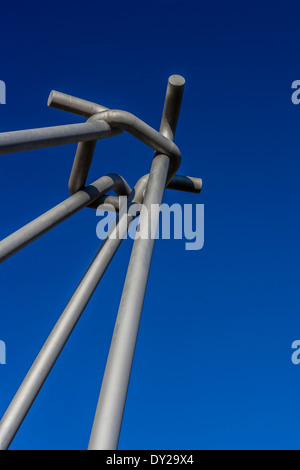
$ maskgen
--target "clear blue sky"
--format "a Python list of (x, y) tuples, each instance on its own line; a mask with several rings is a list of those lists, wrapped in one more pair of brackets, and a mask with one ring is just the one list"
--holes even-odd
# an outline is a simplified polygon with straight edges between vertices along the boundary
[[(119, 445), (119, 449), (300, 449), (299, 406), (300, 368), (291, 363), (291, 343), (300, 337), (299, 267), (300, 263), (299, 235), (300, 107), (291, 103), (291, 83), (300, 78), (299, 41), (300, 8), (298, 1), (197, 1), (57, 2), (7, 2), (1, 8), (1, 57), (0, 78), (7, 84), (7, 105), (0, 105), (0, 132), (79, 122), (81, 118), (47, 107), (48, 93), (54, 89), (103, 104), (108, 107), (128, 110), (158, 129), (168, 76), (175, 73), (187, 78), (176, 142), (183, 153), (180, 173), (204, 178), (201, 195), (166, 192), (164, 202), (205, 203), (205, 245), (201, 251), (184, 251), (184, 240), (158, 240), (155, 247)], [(0, 365), (0, 411), (2, 415), (73, 292), (98, 247), (96, 211), (85, 209), (1, 265), (0, 337), (7, 345), (7, 365)], [(16, 437), (11, 449), (86, 449), (132, 244), (129, 239), (121, 246)], [(76, 145), (0, 156), (0, 235), (1, 239), (69, 196), (67, 185)], [(119, 137), (99, 142), (89, 177), (90, 182), (109, 172), (118, 172), (132, 184), (149, 169), (153, 151), (127, 134)]]

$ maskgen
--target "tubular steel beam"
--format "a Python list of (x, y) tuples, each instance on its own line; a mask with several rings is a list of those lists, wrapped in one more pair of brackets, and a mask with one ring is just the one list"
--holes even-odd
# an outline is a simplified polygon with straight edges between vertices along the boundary
[[(71, 334), (124, 237), (135, 215), (129, 214), (131, 205), (142, 203), (149, 176), (145, 174), (137, 183), (128, 198), (127, 207), (129, 212), (121, 214), (103, 242), (78, 286), (19, 388), (16, 394), (0, 422), (0, 450), (8, 448), (52, 369), (63, 348)], [(7, 258), (20, 249), (41, 235), (55, 226), (62, 221), (58, 219), (62, 216), (64, 220), (79, 210), (78, 205), (86, 206), (94, 199), (101, 201), (100, 192), (106, 191), (113, 188), (117, 194), (122, 195), (128, 194), (130, 189), (125, 180), (118, 175), (110, 174), (101, 178), (94, 183), (41, 216), (6, 239), (0, 242), (1, 261)], [(175, 176), (174, 181), (177, 190), (181, 187), (181, 181), (188, 177), (182, 177)], [(194, 178), (195, 182), (194, 191), (200, 192), (201, 179)], [(105, 196), (106, 202), (113, 205), (113, 196)], [(10, 243), (1, 244), (12, 237)], [(191, 184), (188, 189), (192, 190)]]
[(202, 179), (200, 178), (185, 176), (176, 174), (171, 180), (167, 186), (167, 189), (169, 189), (187, 192), (194, 193), (200, 193), (202, 188)]
[[(200, 193), (202, 188), (202, 178), (190, 177), (176, 174), (167, 186), (167, 189), (193, 193)], [(119, 211), (119, 197), (114, 196), (103, 195), (96, 201), (91, 204), (87, 207), (97, 209), (100, 204), (108, 204), (114, 207), (117, 212)], [(142, 178), (149, 178), (149, 173)]]
[[(134, 218), (134, 216), (125, 211), (117, 220), (116, 224), (111, 229), (99, 249), (81, 281), (53, 329), (10, 404), (0, 422), (0, 450), (7, 449), (10, 445), (13, 439), (55, 363), (89, 301), (123, 239), (130, 223)], [(142, 202), (146, 182), (141, 179), (137, 184), (131, 194), (128, 201), (128, 211), (131, 205)]]
[[(122, 129), (128, 132), (156, 151), (170, 156), (170, 167), (168, 175), (168, 183), (179, 168), (181, 160), (181, 155), (179, 149), (173, 142), (132, 114), (125, 111), (117, 110), (109, 110), (93, 115), (87, 122), (94, 122), (98, 120), (103, 120), (109, 123), (112, 128)], [(97, 142), (83, 142), (78, 145), (70, 177), (69, 182), (69, 192), (73, 194), (83, 188), (85, 185), (95, 148)]]
[(114, 130), (112, 130), (110, 125), (107, 122), (98, 120), (98, 121), (90, 121), (83, 123), (33, 129), (0, 133), (0, 155), (29, 150), (61, 145), (98, 139), (113, 136), (118, 134), (121, 132)]
[[(95, 202), (107, 191), (114, 189), (117, 195), (129, 195), (131, 190), (126, 181), (120, 176), (116, 174), (109, 174), (99, 179), (87, 187), (73, 195), (12, 234), (0, 241), (0, 263), (7, 259), (38, 238), (91, 203)], [(99, 203), (96, 204), (98, 208)]]
[[(119, 197), (104, 195), (105, 192), (113, 189), (118, 196), (123, 195), (129, 195), (131, 190), (125, 179), (116, 174), (109, 174), (99, 179), (35, 219), (4, 239), (0, 241), (0, 263), (4, 261), (58, 225), (72, 216), (85, 207), (97, 209), (99, 205), (108, 204), (114, 207), (117, 213), (119, 210)], [(201, 191), (203, 181), (199, 178), (195, 178), (179, 175), (175, 175), (169, 184), (168, 189), (197, 193)], [(146, 176), (148, 181), (148, 175), (144, 175)]]
[[(159, 207), (162, 202), (165, 188), (198, 193), (202, 187), (202, 179), (176, 175), (182, 158), (179, 149), (173, 142), (180, 110), (185, 81), (180, 75), (174, 75), (169, 78), (159, 133), (132, 114), (124, 111), (116, 110), (52, 90), (47, 105), (88, 118), (85, 123), (9, 132), (0, 134), (0, 154), (16, 152), (78, 142), (77, 148), (69, 183), (70, 197), (50, 210), (0, 242), (0, 263), (84, 207), (94, 208), (104, 203), (112, 205), (119, 213), (113, 226), (104, 240), (23, 381), (0, 422), (0, 450), (8, 448), (48, 376), (128, 230), (130, 224), (137, 214), (132, 208), (138, 203), (140, 212), (139, 230), (144, 235), (136, 239), (133, 246), (98, 402), (88, 449), (116, 449), (118, 443), (145, 294), (155, 240), (159, 211), (151, 209)], [(107, 175), (85, 187), (97, 140), (101, 138), (118, 135), (125, 130), (156, 151), (152, 163), (150, 173), (140, 178), (132, 191), (124, 179), (116, 174)], [(127, 211), (119, 207), (120, 201), (117, 197), (104, 194), (111, 189), (118, 195), (127, 195)]]
[[(168, 183), (174, 175), (180, 166), (181, 158), (180, 151), (173, 142), (174, 135), (171, 129), (176, 128), (182, 97), (176, 95), (176, 88), (182, 77), (174, 75), (169, 78), (168, 95), (165, 100), (166, 106), (162, 120), (162, 127), (159, 133), (134, 115), (125, 111), (117, 110), (111, 110), (100, 105), (52, 90), (48, 100), (48, 106), (90, 118), (87, 122), (94, 122), (100, 119), (106, 121), (111, 127), (120, 131), (125, 130), (158, 152), (166, 154), (170, 157), (170, 167), (168, 177)], [(72, 195), (81, 189), (85, 186), (89, 170), (92, 160), (96, 144), (96, 140), (88, 142), (82, 142), (78, 146), (69, 182), (69, 190)]]
[(108, 108), (89, 101), (56, 91), (52, 90), (49, 96), (48, 101), (48, 106), (65, 111), (88, 118), (97, 113), (107, 110)]
[[(153, 204), (160, 205), (162, 201), (171, 159), (162, 153), (154, 156), (139, 221), (140, 230), (143, 230), (144, 224), (148, 223), (148, 238), (137, 238), (134, 243), (125, 282), (110, 348), (98, 402), (88, 448), (95, 449), (115, 450), (117, 448), (129, 382), (143, 304), (154, 246), (155, 237), (150, 237), (151, 233), (156, 233), (159, 213), (155, 214), (155, 222), (152, 212)], [(169, 138), (173, 138), (175, 133), (185, 81), (181, 76), (173, 76), (169, 79), (160, 130)]]

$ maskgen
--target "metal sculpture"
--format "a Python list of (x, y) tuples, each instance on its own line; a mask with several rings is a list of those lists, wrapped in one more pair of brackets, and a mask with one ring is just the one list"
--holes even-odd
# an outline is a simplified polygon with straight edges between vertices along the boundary
[[(97, 104), (55, 91), (51, 91), (48, 102), (49, 106), (88, 118), (85, 123), (10, 132), (0, 134), (0, 154), (4, 154), (78, 142), (77, 149), (69, 182), (70, 197), (0, 242), (0, 262), (5, 260), (86, 206), (95, 208), (104, 203), (112, 204), (119, 213), (115, 223), (102, 243), (94, 258), (23, 381), (0, 422), (0, 450), (8, 448), (78, 321), (117, 250), (135, 216), (129, 210), (136, 203), (141, 204), (139, 226), (143, 227), (151, 219), (152, 230), (158, 222), (158, 215), (151, 212), (153, 205), (161, 205), (165, 188), (176, 190), (200, 193), (203, 180), (176, 174), (181, 162), (180, 152), (174, 141), (185, 81), (180, 75), (173, 75), (169, 78), (159, 132), (128, 112), (109, 109)], [(149, 235), (144, 238), (137, 238), (134, 242), (101, 388), (88, 448), (112, 450), (117, 448), (141, 315), (155, 239)], [(121, 175), (109, 174), (86, 186), (87, 179), (97, 140), (121, 134), (125, 130), (155, 150), (149, 175), (142, 176), (132, 190)], [(122, 213), (118, 199), (121, 195), (127, 197), (127, 211)], [(116, 197), (105, 194), (113, 189)]]

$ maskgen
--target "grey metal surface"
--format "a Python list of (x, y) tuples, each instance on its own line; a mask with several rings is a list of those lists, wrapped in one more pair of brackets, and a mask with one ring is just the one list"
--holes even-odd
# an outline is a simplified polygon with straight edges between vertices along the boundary
[(0, 136), (0, 155), (17, 152), (30, 150), (79, 142), (109, 137), (116, 134), (114, 130), (113, 131), (107, 122), (98, 120), (93, 122), (89, 121), (85, 123), (71, 124), (60, 126), (49, 127), (25, 130), (1, 133)]
[[(167, 186), (167, 189), (170, 189), (180, 191), (193, 193), (197, 194), (201, 192), (202, 186), (202, 178), (190, 177), (176, 174)], [(119, 212), (119, 198), (115, 196), (104, 195), (94, 202), (88, 205), (89, 208), (97, 209), (100, 204), (108, 204), (114, 207), (115, 211)], [(148, 180), (149, 174), (143, 176)], [(109, 211), (109, 205), (108, 208)]]
[[(62, 350), (83, 312), (118, 248), (121, 243), (130, 223), (134, 217), (126, 212), (119, 217), (115, 226), (112, 227), (96, 254), (66, 307), (62, 313), (37, 357), (23, 381), (0, 422), (0, 449), (7, 449), (11, 443), (14, 437), (27, 414)], [(142, 202), (144, 192), (145, 182), (140, 179), (131, 194), (128, 201), (128, 208), (137, 202)]]
[(117, 128), (125, 130), (132, 135), (150, 147), (157, 152), (165, 154), (170, 158), (169, 180), (174, 175), (180, 166), (181, 160), (181, 156), (180, 151), (174, 142), (162, 133), (157, 131), (140, 119), (132, 114), (128, 112), (120, 110), (107, 110), (92, 116), (89, 120), (89, 122), (99, 120), (107, 122), (113, 129)]
[[(79, 142), (69, 182), (70, 197), (16, 232), (0, 242), (0, 263), (84, 207), (94, 208), (103, 203), (112, 205), (119, 212), (116, 225), (112, 227), (99, 249), (66, 307), (62, 313), (0, 422), (0, 449), (7, 449), (29, 410), (95, 290), (135, 216), (130, 210), (134, 204), (143, 202), (138, 229), (143, 231), (148, 227), (148, 236), (136, 239), (133, 247), (105, 371), (89, 444), (89, 449), (116, 449), (118, 442), (144, 299), (155, 239), (149, 232), (155, 233), (160, 213), (151, 211), (153, 203), (156, 207), (161, 204), (165, 188), (198, 193), (202, 187), (202, 179), (175, 174), (182, 160), (178, 147), (173, 143), (185, 82), (182, 76), (174, 75), (169, 78), (159, 133), (131, 113), (118, 110), (111, 110), (98, 104), (55, 91), (51, 92), (48, 101), (49, 106), (79, 115), (89, 120), (85, 123), (4, 133), (0, 134), (0, 154)], [(101, 138), (119, 135), (124, 129), (156, 151), (149, 174), (139, 179), (132, 191), (126, 181), (118, 175), (110, 174), (85, 187), (97, 140)], [(127, 212), (122, 211), (117, 197), (105, 193), (112, 189), (119, 195), (127, 195)]]
[(100, 202), (96, 202), (107, 191), (114, 189), (117, 195), (129, 195), (131, 190), (128, 184), (121, 176), (114, 174), (109, 174), (99, 179), (87, 187), (73, 195), (12, 234), (0, 241), (0, 263), (7, 259), (32, 242), (76, 213), (83, 208), (95, 202), (97, 207)]
[(202, 179), (200, 178), (192, 177), (181, 175), (176, 174), (167, 185), (167, 189), (170, 189), (180, 191), (195, 193), (200, 193), (202, 188)]
[(50, 93), (47, 104), (51, 107), (65, 111), (84, 117), (88, 118), (95, 114), (103, 111), (108, 109), (108, 108), (92, 102), (82, 99), (66, 94), (53, 90)]
[[(158, 152), (167, 154), (170, 158), (170, 167), (168, 175), (168, 182), (174, 176), (180, 165), (181, 159), (181, 155), (177, 146), (170, 140), (166, 137), (132, 114), (125, 111), (117, 110), (107, 110), (92, 116), (88, 122), (97, 122), (98, 120), (108, 122), (112, 129), (121, 130), (125, 130)], [(69, 182), (69, 190), (72, 195), (81, 189), (85, 186), (86, 181), (96, 145), (96, 141), (92, 142), (83, 142), (78, 145), (70, 177)]]
[[(148, 227), (148, 238), (137, 238), (134, 243), (121, 299), (108, 357), (88, 447), (91, 450), (113, 450), (117, 449), (131, 371), (142, 310), (155, 240), (150, 233), (156, 233), (156, 228), (158, 221), (159, 213), (153, 214), (152, 205), (160, 205), (162, 201), (171, 159), (162, 153), (154, 157), (150, 172), (140, 216), (139, 228)], [(167, 137), (174, 138), (184, 86), (184, 80), (181, 76), (173, 80), (169, 78), (162, 120), (160, 129)]]
[[(127, 182), (120, 176), (116, 174), (109, 174), (99, 179), (54, 207), (7, 237), (0, 241), (0, 263), (4, 261), (73, 215), (85, 207), (96, 208), (103, 204), (107, 204), (114, 207), (117, 213), (119, 210), (119, 195), (129, 195), (131, 190)], [(168, 189), (197, 193), (201, 192), (202, 184), (202, 180), (198, 178), (187, 177), (182, 175), (175, 175), (169, 184)], [(108, 196), (103, 193), (113, 189), (118, 196)]]
[(173, 142), (175, 135), (176, 129), (181, 107), (181, 105), (185, 83), (184, 77), (177, 75), (173, 75), (169, 77), (162, 117), (161, 122), (160, 128), (159, 132), (164, 136)]
[[(181, 158), (179, 149), (173, 142), (174, 135), (171, 129), (176, 128), (182, 97), (176, 94), (176, 89), (184, 86), (184, 80), (182, 76), (174, 75), (169, 78), (166, 100), (165, 101), (166, 107), (163, 112), (162, 122), (160, 132), (158, 132), (141, 120), (129, 112), (118, 110), (111, 110), (100, 105), (55, 91), (51, 91), (48, 101), (48, 105), (59, 109), (81, 115), (89, 118), (88, 122), (94, 122), (99, 120), (107, 122), (116, 131), (120, 131), (125, 130), (158, 152), (167, 154), (170, 158), (170, 166), (168, 176), (168, 183), (174, 175), (180, 166)], [(69, 182), (69, 191), (72, 194), (84, 188), (94, 153), (96, 144), (96, 140), (93, 141), (83, 142), (78, 145)]]

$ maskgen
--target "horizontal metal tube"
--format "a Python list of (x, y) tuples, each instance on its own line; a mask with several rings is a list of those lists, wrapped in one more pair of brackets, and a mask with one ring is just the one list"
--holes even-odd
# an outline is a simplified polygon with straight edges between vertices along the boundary
[(95, 209), (99, 209), (105, 211), (112, 211), (112, 210), (117, 213), (119, 213), (120, 209), (120, 200), (118, 196), (104, 195), (103, 195), (96, 201), (92, 203), (89, 207)]
[(99, 121), (65, 125), (9, 132), (1, 133), (0, 136), (0, 155), (4, 154), (30, 150), (73, 143), (98, 139), (111, 136), (117, 134), (111, 128), (109, 124), (104, 121), (97, 120)]
[[(169, 182), (179, 168), (181, 160), (180, 151), (173, 141), (181, 104), (182, 96), (185, 82), (184, 78), (178, 75), (172, 75), (168, 81), (168, 85), (160, 131), (158, 132), (138, 118), (132, 114), (121, 110), (111, 110), (95, 103), (52, 90), (48, 99), (48, 106), (77, 114), (91, 119), (87, 122), (91, 122), (103, 119), (111, 125), (116, 130), (118, 129), (119, 133), (125, 130), (149, 146), (157, 152), (165, 154), (170, 157), (170, 163), (167, 181)], [(69, 193), (73, 194), (82, 189), (86, 183), (96, 144), (96, 140), (93, 142), (83, 142), (78, 145), (69, 181)]]
[(128, 184), (121, 176), (115, 174), (111, 174), (102, 177), (84, 189), (75, 194), (32, 221), (1, 241), (0, 242), (0, 262), (2, 262), (56, 226), (96, 200), (107, 191), (114, 189), (117, 195), (129, 195), (131, 190)]
[(182, 175), (178, 175), (176, 174), (167, 185), (167, 189), (177, 190), (186, 192), (195, 193), (200, 193), (202, 189), (202, 179), (200, 178), (186, 176)]
[[(85, 100), (53, 90), (52, 90), (48, 99), (48, 106), (82, 116), (94, 119), (99, 119), (91, 116), (105, 111), (110, 113), (105, 113), (105, 120), (114, 127), (122, 128), (138, 138), (157, 151), (169, 155), (169, 151), (164, 147), (157, 147), (153, 145), (153, 131), (156, 133), (152, 128), (133, 115), (124, 111), (112, 110), (96, 103)], [(160, 134), (164, 136), (171, 141), (173, 141), (179, 115), (185, 81), (183, 77), (179, 75), (171, 75), (168, 80), (168, 84), (160, 130)], [(178, 153), (174, 157), (179, 160), (181, 155), (174, 149), (175, 143), (171, 147), (171, 152)]]
[(174, 175), (180, 166), (181, 160), (181, 154), (176, 144), (134, 115), (128, 112), (120, 110), (107, 110), (93, 116), (88, 120), (91, 122), (98, 120), (104, 120), (110, 124), (113, 128), (117, 127), (125, 130), (159, 153), (167, 155), (170, 159), (170, 168), (169, 175)]
[[(97, 121), (98, 119), (107, 121), (114, 129), (121, 129), (125, 130), (158, 152), (165, 154), (170, 158), (170, 162), (167, 182), (171, 179), (179, 168), (181, 160), (181, 155), (177, 146), (170, 140), (132, 114), (125, 111), (117, 110), (109, 110), (93, 115), (87, 122)], [(69, 188), (70, 194), (74, 194), (85, 186), (93, 156), (95, 148), (96, 142), (83, 142), (78, 145), (69, 181)]]
[[(196, 193), (200, 193), (202, 188), (202, 178), (189, 177), (181, 175), (175, 175), (167, 186), (167, 189), (176, 190), (185, 192)], [(119, 198), (115, 196), (107, 195), (103, 195), (98, 199), (90, 204), (89, 204), (88, 208), (98, 209), (102, 205), (106, 206), (101, 210), (110, 210), (109, 206), (113, 206), (114, 210), (118, 212), (119, 210)], [(146, 178), (148, 182), (149, 173), (142, 178)]]
[(95, 114), (103, 111), (108, 109), (108, 108), (92, 102), (82, 99), (66, 94), (53, 90), (52, 90), (49, 96), (48, 101), (48, 106), (65, 111), (88, 118)]

